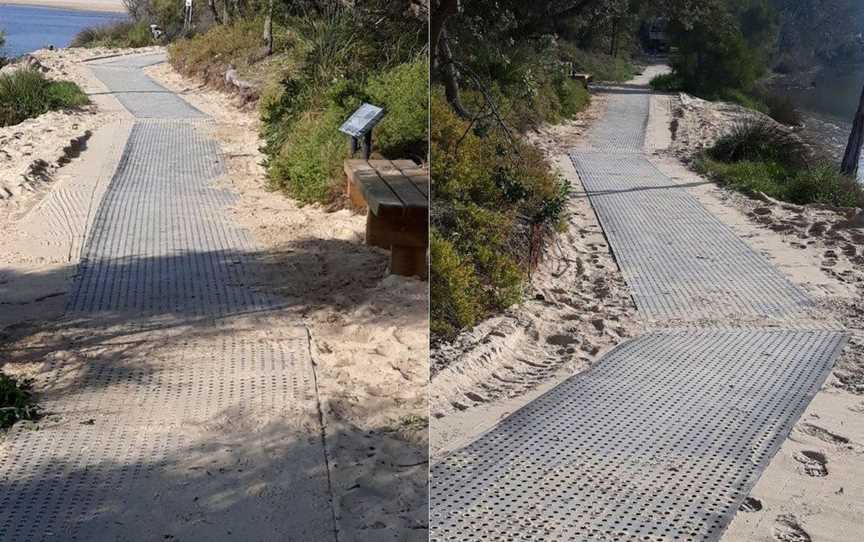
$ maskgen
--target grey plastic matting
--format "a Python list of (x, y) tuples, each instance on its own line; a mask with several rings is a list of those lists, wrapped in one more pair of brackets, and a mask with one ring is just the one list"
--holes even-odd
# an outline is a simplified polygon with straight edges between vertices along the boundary
[(204, 316), (221, 316), (269, 309), (279, 305), (274, 297), (258, 293), (244, 284), (250, 280), (248, 261), (256, 256), (248, 233), (234, 225), (226, 216), (226, 209), (237, 199), (231, 192), (216, 186), (217, 179), (225, 173), (217, 144), (204, 134), (205, 123), (145, 120), (134, 125), (116, 173), (99, 208), (83, 253), (78, 275), (67, 303), (67, 312), (133, 311), (139, 314), (178, 314)]
[(813, 305), (804, 292), (790, 282), (764, 257), (753, 250), (722, 222), (710, 213), (683, 187), (662, 174), (643, 155), (631, 154), (585, 153), (572, 153), (572, 159), (639, 310), (648, 317), (659, 319), (700, 319), (772, 317), (781, 318), (807, 310)]
[[(807, 316), (813, 304), (808, 297), (679, 186), (659, 172), (643, 155), (649, 106), (647, 89), (603, 88), (609, 103), (604, 117), (585, 134), (590, 150), (572, 153), (573, 161), (641, 314), (658, 322), (670, 322), (670, 329), (656, 331), (618, 346), (587, 372), (574, 376), (515, 413), (472, 444), (441, 459), (431, 469), (431, 539), (435, 541), (717, 541), (754, 484), (830, 372), (846, 338), (834, 323), (816, 324)], [(681, 320), (694, 327), (671, 327)]]
[(219, 147), (207, 134), (207, 123), (198, 112), (148, 79), (140, 69), (161, 59), (152, 56), (126, 57), (93, 67), (96, 74), (138, 118), (85, 241), (79, 270), (67, 298), (66, 323), (74, 334), (71, 343), (47, 354), (39, 377), (40, 401), (47, 414), (36, 431), (21, 423), (0, 439), (0, 540), (17, 542), (67, 540), (333, 540), (335, 533), (307, 332), (302, 326), (289, 326), (269, 312), (281, 301), (251, 288), (249, 260), (256, 257), (250, 236), (227, 219), (226, 210), (236, 198), (217, 181), (225, 172)]
[(620, 345), (588, 372), (575, 376), (514, 414), (481, 439), (436, 464), (431, 471), (432, 541), (534, 541), (717, 540), (737, 509), (827, 375), (843, 341), (843, 333), (757, 330), (684, 330), (653, 333)]
[(171, 91), (160, 85), (146, 75), (142, 70), (145, 67), (163, 62), (165, 58), (164, 53), (154, 55), (126, 55), (89, 64), (91, 70), (98, 79), (102, 81), (112, 95), (136, 118), (187, 119), (205, 118), (204, 114)]

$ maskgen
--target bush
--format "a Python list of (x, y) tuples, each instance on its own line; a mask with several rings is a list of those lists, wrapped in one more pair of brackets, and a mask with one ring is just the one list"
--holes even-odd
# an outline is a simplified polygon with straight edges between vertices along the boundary
[[(254, 20), (239, 20), (227, 25), (215, 25), (205, 32), (189, 38), (177, 40), (169, 48), (169, 63), (179, 72), (191, 77), (201, 78), (207, 83), (222, 86), (224, 82), (224, 76), (230, 64), (241, 71), (260, 58), (262, 45), (261, 36), (262, 22)], [(274, 31), (274, 35), (282, 34)]]
[(5, 126), (17, 124), (29, 118), (33, 118), (52, 110), (78, 107), (88, 104), (89, 100), (80, 88), (73, 83), (64, 81), (52, 81), (48, 79), (39, 71), (28, 69), (21, 69), (8, 74), (0, 75), (0, 126)]
[(594, 51), (586, 51), (572, 47), (566, 49), (570, 55), (566, 60), (573, 61), (576, 69), (584, 73), (591, 74), (595, 80), (606, 82), (625, 82), (635, 77), (635, 69), (628, 58), (616, 57)]
[(842, 207), (864, 206), (864, 189), (853, 179), (842, 175), (831, 164), (815, 163), (806, 146), (795, 136), (766, 122), (757, 122), (736, 127), (732, 134), (721, 139), (696, 162), (697, 169), (724, 184), (746, 193), (762, 192), (773, 198), (797, 204), (818, 203)]
[(652, 78), (649, 84), (653, 90), (660, 92), (677, 92), (683, 90), (684, 86), (683, 82), (679, 76), (673, 73), (668, 73), (656, 76)]
[(581, 83), (571, 79), (562, 77), (555, 81), (555, 88), (560, 106), (560, 111), (563, 118), (570, 119), (574, 118), (577, 114), (585, 110), (590, 103), (590, 94)]
[(366, 90), (370, 102), (385, 107), (386, 115), (375, 131), (376, 142), (382, 154), (395, 157), (412, 155), (425, 160), (427, 152), (427, 138), (429, 122), (428, 109), (429, 67), (427, 59), (419, 58), (413, 62), (402, 64), (371, 78)]
[(283, 144), (279, 152), (269, 163), (270, 182), (276, 187), (283, 189), (292, 197), (304, 203), (325, 202), (332, 199), (335, 181), (343, 161), (347, 156), (347, 146), (345, 138), (338, 130), (344, 116), (341, 110), (334, 107), (322, 112), (305, 112), (293, 126), (290, 135)]
[(442, 237), (434, 228), (430, 235), (430, 257), (431, 263), (430, 290), (431, 298), (435, 301), (431, 304), (430, 323), (430, 330), (434, 337), (452, 338), (461, 329), (475, 325), (483, 313), (480, 284), (472, 266), (462, 258), (453, 245)]
[(806, 167), (810, 160), (810, 153), (806, 146), (800, 139), (781, 127), (768, 121), (760, 120), (740, 123), (734, 126), (730, 134), (723, 137), (716, 142), (714, 146), (707, 151), (708, 156), (714, 159), (725, 162), (755, 161), (764, 162), (776, 162), (786, 167)]
[(20, 380), (0, 372), (0, 429), (5, 429), (22, 420), (29, 420), (38, 419), (39, 409), (34, 403), (31, 388), (31, 382), (27, 380)]
[(799, 126), (803, 124), (803, 119), (801, 114), (790, 97), (766, 92), (761, 92), (757, 94), (758, 99), (765, 104), (769, 116), (776, 121), (787, 126)]
[(88, 48), (97, 47), (120, 48), (134, 48), (150, 46), (155, 43), (147, 23), (142, 21), (138, 22), (122, 21), (99, 26), (85, 28), (74, 37), (70, 46)]
[(549, 231), (562, 221), (568, 188), (551, 171), (541, 152), (517, 137), (512, 139), (487, 120), (472, 125), (456, 116), (444, 99), (440, 89), (435, 89), (432, 100), (431, 163), (435, 204), (432, 210), (433, 231), (439, 245), (432, 257), (432, 307), (444, 307), (433, 315), (433, 333), (437, 339), (450, 338), (462, 328), (518, 302), (522, 296), (531, 254), (539, 252), (531, 231)]

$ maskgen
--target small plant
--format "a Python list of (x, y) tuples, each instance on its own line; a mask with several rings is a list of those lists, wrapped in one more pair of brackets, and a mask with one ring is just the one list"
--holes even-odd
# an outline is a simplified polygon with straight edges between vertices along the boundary
[(734, 126), (731, 133), (720, 139), (707, 153), (710, 157), (723, 162), (758, 161), (772, 161), (788, 167), (806, 167), (809, 161), (810, 153), (806, 146), (798, 137), (774, 123), (764, 120), (757, 120), (740, 123)]
[(34, 404), (31, 381), (18, 379), (0, 372), (0, 429), (6, 429), (21, 420), (33, 420), (39, 417), (39, 408)]
[(376, 143), (383, 154), (395, 157), (404, 156), (413, 156), (422, 160), (426, 159), (427, 136), (429, 120), (428, 107), (428, 63), (425, 58), (419, 58), (413, 62), (399, 65), (371, 78), (366, 90), (370, 101), (385, 108), (386, 115), (375, 131)]
[(20, 69), (11, 73), (0, 76), (0, 126), (7, 126), (17, 124), (27, 119), (36, 117), (49, 111), (67, 108), (81, 107), (89, 103), (89, 99), (78, 86), (71, 82), (49, 80), (41, 72), (30, 69)]
[(673, 73), (667, 73), (658, 75), (651, 79), (649, 84), (653, 90), (660, 92), (677, 92), (683, 90), (683, 82), (678, 76)]

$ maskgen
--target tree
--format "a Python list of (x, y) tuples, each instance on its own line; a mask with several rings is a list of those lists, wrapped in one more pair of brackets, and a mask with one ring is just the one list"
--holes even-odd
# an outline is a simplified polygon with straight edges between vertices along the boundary
[(268, 56), (273, 54), (273, 27), (272, 23), (274, 0), (268, 0), (267, 9), (264, 24), (263, 38), (265, 47), (265, 54)]
[(854, 119), (853, 126), (841, 166), (841, 172), (845, 174), (853, 177), (857, 176), (859, 163), (861, 158), (862, 148), (864, 145), (864, 90), (862, 90), (858, 108)]

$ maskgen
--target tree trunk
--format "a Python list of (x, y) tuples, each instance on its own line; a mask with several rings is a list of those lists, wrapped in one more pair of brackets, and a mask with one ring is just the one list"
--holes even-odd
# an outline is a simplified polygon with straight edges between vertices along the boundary
[(430, 16), (430, 41), (431, 63), (433, 67), (437, 66), (439, 47), (439, 43), (446, 24), (447, 19), (452, 16), (458, 14), (459, 10), (459, 0), (433, 0)]
[(220, 25), (222, 21), (215, 3), (215, 0), (208, 0), (208, 6), (216, 23)]
[(223, 0), (223, 18), (222, 16), (223, 21), (226, 25), (231, 23), (230, 6), (230, 0)]
[(859, 163), (864, 143), (864, 90), (862, 90), (858, 108), (842, 163), (841, 168), (842, 173), (853, 177), (857, 176)]
[(448, 102), (457, 114), (462, 118), (471, 118), (470, 114), (461, 103), (460, 92), (458, 81), (458, 74), (452, 58), (452, 54), (449, 47), (446, 30), (442, 30), (439, 36), (438, 45), (440, 57), (440, 71), (445, 88), (445, 95)]
[(264, 29), (263, 38), (267, 57), (273, 54), (273, 36), (272, 19), (274, 3), (274, 0), (268, 0), (268, 3), (266, 17), (264, 23)]

